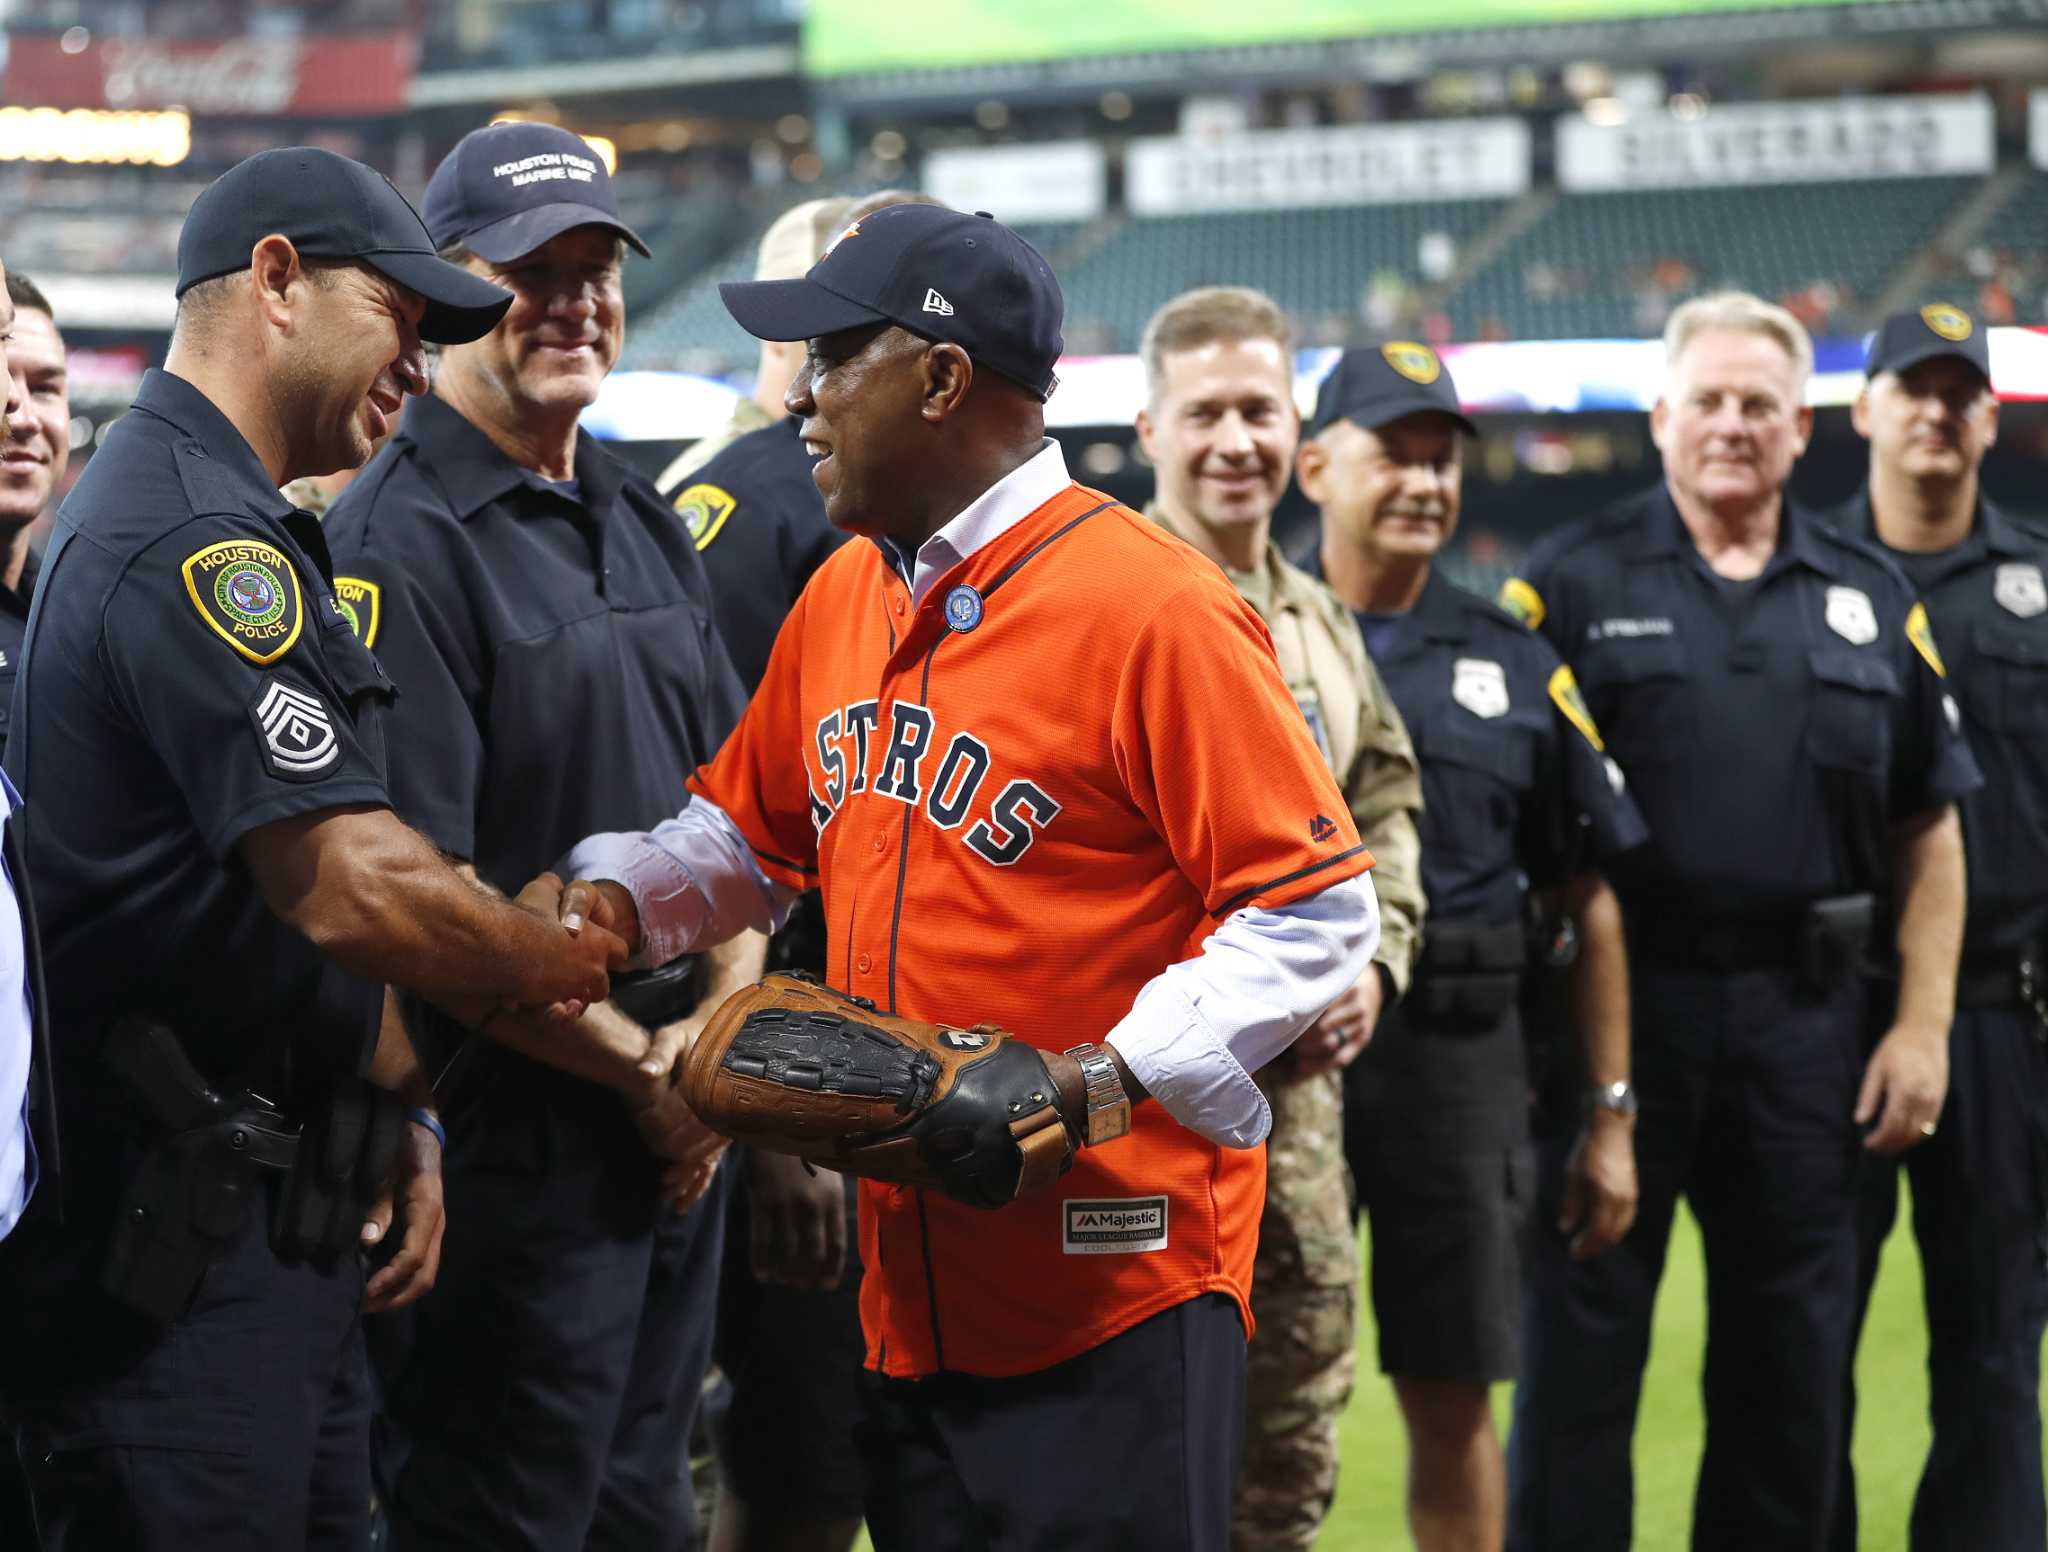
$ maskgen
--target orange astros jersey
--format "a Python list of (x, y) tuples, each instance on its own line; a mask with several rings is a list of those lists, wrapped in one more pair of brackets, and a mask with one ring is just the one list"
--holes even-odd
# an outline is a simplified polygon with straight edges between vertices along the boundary
[[(793, 888), (820, 887), (828, 922), (828, 979), (912, 1018), (998, 1024), (1045, 1050), (1103, 1039), (1164, 967), (1193, 956), (1219, 921), (1244, 905), (1281, 906), (1366, 870), (1372, 861), (1276, 663), (1266, 629), (1213, 563), (1101, 493), (1071, 485), (938, 580), (919, 606), (872, 542), (845, 545), (815, 575), (778, 636), (763, 683), (733, 736), (689, 785), (728, 812), (771, 877)], [(861, 1182), (862, 1315), (869, 1365), (895, 1377), (950, 1370), (995, 1377), (1038, 1370), (1084, 1351), (1157, 1312), (1208, 1291), (1228, 1293), (1245, 1313), (1264, 1185), (1264, 1151), (1219, 1148), (1148, 1102), (1134, 1108), (1131, 1134), (1080, 1156), (1058, 1186), (993, 1213), (905, 1187)]]

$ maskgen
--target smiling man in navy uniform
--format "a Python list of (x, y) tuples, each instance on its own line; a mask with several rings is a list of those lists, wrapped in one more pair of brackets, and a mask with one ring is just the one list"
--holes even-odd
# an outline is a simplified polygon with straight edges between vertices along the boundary
[[(1853, 422), (1870, 443), (1869, 484), (1841, 515), (1845, 530), (1879, 542), (1921, 594), (1941, 644), (1954, 696), (1987, 784), (1959, 804), (1969, 857), (1969, 907), (1950, 1052), (1950, 1081), (1938, 1133), (1906, 1155), (1926, 1298), (1933, 1438), (1910, 1519), (1913, 1552), (2046, 1546), (2039, 1391), (2041, 1343), (2048, 1324), (2048, 1263), (2040, 1244), (2048, 1209), (2048, 610), (2048, 529), (1999, 510), (1979, 490), (1979, 467), (1998, 433), (1985, 330), (1962, 309), (1938, 304), (1888, 317), (1872, 340)], [(1879, 1252), (1896, 1216), (1898, 1170), (1876, 1159), (1865, 1198), (1863, 1300), (1876, 1277)], [(1846, 1474), (1837, 1517), (1837, 1548), (1856, 1546), (1853, 1478)]]
[[(1811, 341), (1788, 312), (1738, 292), (1698, 298), (1675, 311), (1666, 330), (1667, 379), (1650, 421), (1666, 470), (1661, 486), (1543, 540), (1502, 601), (1550, 640), (1574, 673), (1650, 830), (1650, 843), (1618, 861), (1611, 875), (1628, 923), (1640, 1198), (1635, 1230), (1613, 1253), (1579, 1263), (1540, 1239), (1533, 1248), (1526, 1363), (1510, 1446), (1510, 1547), (1600, 1552), (1630, 1544), (1630, 1445), (1653, 1304), (1679, 1194), (1687, 1196), (1704, 1236), (1710, 1295), (1704, 1390), (1707, 1432), (1692, 1529), (1695, 1548), (1820, 1549), (1831, 1533), (1855, 1305), (1859, 1158), (1914, 1146), (1934, 1130), (1942, 1102), (1965, 886), (1956, 801), (1982, 780), (1945, 707), (1940, 655), (1903, 576), (1871, 546), (1842, 536), (1786, 500), (1783, 487), (1810, 434)], [(1870, 1046), (1881, 1011), (1863, 969), (1895, 949), (1899, 988), (1889, 1028)]]
[(1569, 667), (1510, 615), (1442, 578), (1434, 563), (1457, 530), (1462, 494), (1459, 438), (1474, 434), (1443, 362), (1423, 343), (1393, 342), (1346, 351), (1322, 385), (1297, 465), (1303, 491), (1323, 512), (1317, 571), (1353, 610), (1414, 744), (1422, 771), (1421, 874), (1428, 908), (1414, 983), (1345, 1076), (1344, 1147), (1372, 1228), (1372, 1288), (1383, 1369), (1391, 1376), (1409, 1434), (1408, 1508), (1412, 1535), (1423, 1552), (1501, 1545), (1505, 1507), (1504, 1468), (1488, 1388), (1518, 1375), (1524, 1242), (1536, 1202), (1528, 1100), (1530, 1078), (1517, 1002), (1527, 951), (1527, 894), (1550, 891), (1579, 923), (1583, 947), (1573, 969), (1586, 1101), (1559, 1139), (1552, 1214), (1579, 1259), (1606, 1252), (1627, 1232), (1635, 1202), (1626, 966), (1619, 910), (1599, 868), (1646, 838), (1641, 817), (1610, 769)]
[[(511, 298), (434, 256), (419, 218), (383, 177), (332, 152), (292, 147), (245, 160), (197, 198), (179, 240), (179, 312), (165, 369), (152, 372), (62, 508), (29, 625), (6, 768), (26, 795), (26, 858), (41, 908), (65, 1174), (61, 1212), (37, 1213), (0, 1247), (0, 1396), (17, 1428), (47, 1552), (110, 1547), (359, 1548), (368, 1532), (367, 1385), (359, 1313), (413, 1299), (432, 1282), (440, 1237), (439, 1120), (403, 1033), (380, 1024), (381, 982), (405, 983), (474, 1023), (498, 1007), (600, 1000), (623, 946), (480, 894), (390, 812), (384, 773), (390, 682), (346, 626), (318, 525), (279, 496), (285, 480), (357, 462), (423, 377), (420, 340), (459, 341), (490, 329)], [(395, 1162), (407, 1220), (395, 1258), (366, 1280), (357, 1249), (383, 1239), (392, 1209), (376, 1195)], [(541, 1024), (517, 1033), (498, 1020), (493, 1032), (558, 1050), (589, 1036)], [(554, 915), (544, 887), (523, 902)]]
[[(624, 250), (646, 251), (619, 213), (604, 166), (586, 143), (555, 126), (506, 123), (468, 134), (442, 162), (427, 187), (425, 220), (441, 253), (514, 293), (512, 308), (488, 335), (442, 352), (431, 392), (411, 404), (396, 435), (334, 504), (325, 527), (363, 636), (402, 690), (391, 720), (407, 756), (392, 763), (394, 807), (486, 887), (510, 893), (591, 830), (650, 824), (673, 809), (678, 774), (712, 757), (744, 702), (715, 627), (706, 580), (690, 537), (651, 485), (577, 427), (622, 348)], [(406, 1355), (383, 1367), (396, 1446), (378, 1460), (399, 1547), (685, 1549), (695, 1526), (682, 1460), (709, 1349), (724, 1199), (712, 1176), (723, 1140), (698, 1125), (667, 1076), (681, 1043), (726, 992), (759, 977), (763, 939), (749, 933), (699, 968), (636, 983), (583, 1021), (616, 1032), (616, 1058), (567, 1074), (492, 1044), (460, 1049), (441, 1020), (419, 1016), (415, 1031), (450, 1118), (449, 1211), (462, 1224)]]

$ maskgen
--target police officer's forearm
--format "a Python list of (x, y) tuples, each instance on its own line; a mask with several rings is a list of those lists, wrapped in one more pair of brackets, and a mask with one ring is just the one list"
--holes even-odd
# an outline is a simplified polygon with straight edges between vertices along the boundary
[(1624, 930), (1618, 899), (1604, 878), (1595, 872), (1575, 875), (1566, 887), (1566, 905), (1578, 924), (1581, 950), (1571, 969), (1570, 986), (1572, 1007), (1587, 1083), (1602, 1087), (1630, 1080), (1630, 1006)]
[(1901, 822), (1893, 832), (1893, 860), (1898, 899), (1896, 942), (1900, 963), (1900, 984), (1895, 1023), (1922, 1028), (1945, 1039), (1953, 1017), (1966, 902), (1966, 862), (1958, 810), (1952, 805)]
[(396, 992), (387, 986), (384, 996), (378, 1040), (366, 1074), (369, 1081), (396, 1094), (411, 1108), (433, 1109), (432, 1088), (403, 1019)]
[(602, 968), (610, 935), (586, 928), (584, 937), (567, 933), (551, 919), (485, 894), (458, 875), (424, 839), (385, 807), (350, 806), (280, 820), (254, 828), (239, 842), (239, 851), (268, 906), (345, 969), (368, 980), (406, 987), (442, 1003), (472, 999), (538, 1005), (570, 1000), (599, 1001), (607, 990)]

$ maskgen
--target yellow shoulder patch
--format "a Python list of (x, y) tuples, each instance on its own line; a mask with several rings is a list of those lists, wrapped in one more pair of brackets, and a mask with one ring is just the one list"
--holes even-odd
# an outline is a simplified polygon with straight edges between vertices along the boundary
[(1915, 603), (1909, 612), (1904, 627), (1907, 638), (1938, 677), (1946, 678), (1946, 669), (1933, 637), (1930, 620), (1923, 603)]
[(379, 584), (356, 577), (337, 575), (335, 579), (336, 597), (342, 612), (359, 640), (367, 647), (374, 647), (381, 620), (381, 588)]
[(181, 567), (189, 598), (207, 626), (250, 661), (266, 667), (284, 655), (297, 641), (303, 622), (303, 603), (298, 580), (289, 559), (272, 545), (252, 540), (230, 540), (213, 543), (187, 557)]
[(1548, 687), (1550, 697), (1559, 710), (1582, 734), (1597, 752), (1604, 752), (1604, 743), (1569, 665), (1560, 665), (1549, 678)]
[(1497, 599), (1498, 604), (1532, 630), (1539, 629), (1547, 614), (1547, 608), (1541, 596), (1531, 584), (1518, 577), (1511, 577), (1504, 582)]
[(736, 498), (720, 487), (706, 483), (697, 483), (684, 488), (674, 499), (673, 506), (689, 531), (698, 550), (702, 551), (711, 544), (736, 506)]

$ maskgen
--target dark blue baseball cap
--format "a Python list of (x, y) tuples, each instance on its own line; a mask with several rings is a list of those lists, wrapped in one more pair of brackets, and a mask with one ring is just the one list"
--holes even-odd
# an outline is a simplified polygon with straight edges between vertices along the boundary
[(1314, 411), (1304, 434), (1312, 436), (1339, 420), (1348, 420), (1365, 430), (1374, 430), (1412, 413), (1432, 410), (1447, 414), (1465, 434), (1477, 436), (1476, 427), (1462, 412), (1454, 382), (1437, 353), (1426, 344), (1399, 340), (1345, 350), (1320, 386)]
[(720, 294), (733, 317), (754, 337), (776, 341), (805, 340), (872, 323), (889, 322), (929, 340), (956, 343), (975, 360), (1044, 401), (1058, 384), (1054, 369), (1062, 352), (1063, 294), (1048, 264), (1032, 245), (984, 212), (966, 213), (931, 205), (891, 205), (864, 217), (844, 230), (802, 279), (720, 284)]
[(1941, 356), (1953, 356), (1970, 363), (1989, 383), (1990, 369), (1987, 336), (1980, 324), (1966, 310), (1948, 303), (1935, 303), (1888, 316), (1872, 336), (1866, 358), (1866, 376), (1874, 377), (1884, 372), (1900, 372), (1922, 361)]
[(257, 153), (220, 176), (199, 195), (190, 208), (179, 237), (176, 296), (181, 297), (195, 284), (249, 268), (255, 245), (272, 234), (285, 236), (303, 258), (359, 260), (421, 296), (427, 304), (420, 328), (422, 339), (443, 344), (460, 344), (488, 334), (511, 304), (513, 294), (441, 259), (418, 213), (383, 175), (363, 164), (321, 148), (289, 147)]
[(504, 263), (530, 253), (563, 232), (588, 224), (612, 229), (643, 256), (650, 255), (646, 243), (622, 220), (604, 163), (591, 145), (567, 130), (548, 124), (505, 122), (470, 132), (441, 161), (429, 182), (423, 203), (426, 224), (439, 248), (459, 242), (490, 263)]

